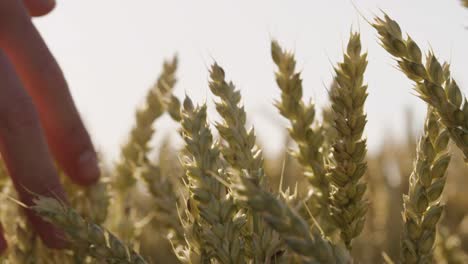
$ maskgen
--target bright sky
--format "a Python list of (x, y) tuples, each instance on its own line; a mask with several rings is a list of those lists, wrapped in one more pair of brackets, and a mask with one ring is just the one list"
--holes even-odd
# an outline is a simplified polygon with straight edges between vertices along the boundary
[[(369, 51), (369, 66), (365, 77), (369, 85), (367, 135), (371, 149), (376, 149), (388, 136), (402, 137), (405, 129), (403, 120), (405, 109), (410, 108), (416, 112), (415, 126), (421, 126), (425, 108), (424, 104), (411, 93), (411, 84), (394, 66), (394, 61), (378, 44), (375, 31), (361, 19), (349, 0), (310, 1), (252, 0), (223, 1), (219, 0), (176, 1), (144, 0), (134, 1), (100, 0), (58, 1), (58, 6), (50, 16), (34, 20), (63, 69), (77, 104), (97, 146), (114, 159), (132, 124), (135, 107), (142, 102), (145, 94), (158, 75), (163, 59), (178, 53), (180, 60), (179, 81), (175, 92), (181, 99), (185, 92), (197, 102), (212, 101), (207, 85), (209, 65), (215, 60), (226, 69), (228, 77), (241, 89), (251, 120), (268, 151), (281, 145), (283, 128), (287, 123), (280, 117), (271, 103), (280, 96), (274, 81), (274, 67), (270, 57), (269, 46), (271, 38), (277, 39), (286, 47), (296, 52), (299, 67), (303, 72), (305, 96), (314, 100), (321, 106), (327, 103), (326, 87), (332, 80), (332, 65), (339, 60), (351, 28), (360, 29), (364, 48)], [(353, 0), (369, 20), (382, 9), (390, 15), (426, 50), (431, 47), (441, 59), (451, 61), (453, 74), (467, 95), (468, 81), (468, 20), (468, 10), (462, 8), (457, 0)], [(167, 117), (157, 123), (158, 132), (164, 134), (176, 128)]]

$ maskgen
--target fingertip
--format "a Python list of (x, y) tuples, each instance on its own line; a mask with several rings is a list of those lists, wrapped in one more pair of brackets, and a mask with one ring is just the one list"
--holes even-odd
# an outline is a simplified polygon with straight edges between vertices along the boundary
[(56, 5), (56, 1), (54, 0), (24, 0), (24, 1), (31, 16), (35, 16), (36, 17), (45, 15), (49, 13), (54, 9)]
[(55, 158), (58, 162), (59, 166), (70, 179), (75, 183), (82, 186), (88, 186), (94, 184), (100, 178), (100, 171), (97, 154), (93, 146), (91, 139), (82, 122), (78, 114), (75, 112), (65, 121), (60, 117), (48, 120), (44, 122), (49, 145)]
[(77, 117), (76, 125), (72, 126), (76, 129), (54, 129), (58, 126), (45, 126), (50, 145), (54, 156), (58, 162), (60, 167), (71, 180), (75, 183), (84, 186), (89, 186), (96, 182), (100, 176), (100, 172), (97, 155), (90, 138), (82, 123), (81, 123)]
[(90, 149), (85, 151), (81, 154), (79, 156), (77, 163), (78, 173), (75, 177), (75, 181), (81, 185), (88, 186), (93, 184), (99, 179), (100, 175), (100, 169), (99, 169), (97, 156), (94, 150)]

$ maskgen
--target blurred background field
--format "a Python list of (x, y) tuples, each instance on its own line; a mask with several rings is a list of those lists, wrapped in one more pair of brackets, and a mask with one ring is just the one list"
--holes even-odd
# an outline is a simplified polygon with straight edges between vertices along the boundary
[[(142, 1), (137, 4), (120, 1), (71, 1), (60, 3), (53, 15), (36, 22), (63, 67), (79, 107), (102, 154), (104, 172), (110, 173), (122, 144), (126, 139), (136, 108), (153, 82), (162, 60), (177, 51), (180, 61), (175, 94), (181, 99), (186, 92), (198, 103), (207, 102), (212, 123), (217, 118), (207, 86), (207, 67), (213, 60), (220, 61), (241, 90), (250, 123), (254, 125), (258, 134), (258, 143), (264, 150), (266, 174), (274, 190), (299, 187), (299, 192), (306, 192), (302, 168), (288, 152), (296, 147), (286, 132), (287, 122), (280, 117), (271, 103), (280, 96), (273, 77), (273, 66), (269, 57), (270, 38), (278, 39), (296, 53), (304, 81), (304, 96), (317, 102), (319, 117), (329, 105), (327, 91), (332, 78), (332, 65), (340, 56), (351, 24), (361, 31), (363, 46), (369, 53), (369, 70), (366, 74), (370, 94), (366, 108), (369, 122), (365, 132), (369, 143), (367, 179), (370, 208), (363, 234), (357, 238), (352, 254), (362, 263), (382, 263), (386, 255), (395, 260), (399, 258), (402, 223), (402, 195), (408, 191), (408, 181), (415, 157), (416, 143), (421, 133), (425, 106), (410, 90), (411, 83), (393, 67), (394, 63), (389, 55), (379, 46), (375, 33), (359, 16), (349, 1), (334, 0), (320, 2), (306, 1), (238, 1), (234, 4), (226, 1), (176, 1), (172, 2)], [(370, 17), (378, 7), (392, 14), (425, 49), (433, 48), (441, 58), (451, 61), (453, 74), (466, 94), (468, 61), (468, 11), (461, 8), (459, 1), (378, 1), (365, 0), (354, 2), (362, 12)], [(453, 158), (448, 170), (448, 180), (442, 199), (447, 205), (438, 236), (444, 238), (436, 243), (436, 263), (468, 263), (468, 186), (467, 167), (460, 152), (455, 146), (451, 146)], [(148, 217), (153, 198), (140, 183), (132, 191), (132, 200), (127, 203), (136, 205), (132, 219), (140, 219), (145, 231), (138, 235), (138, 245), (142, 253), (155, 263), (178, 263), (165, 236), (165, 227), (160, 226), (156, 216)], [(150, 158), (161, 168), (161, 173), (182, 192), (183, 170), (180, 165), (181, 140), (177, 132), (180, 127), (165, 114), (155, 125), (156, 133)]]

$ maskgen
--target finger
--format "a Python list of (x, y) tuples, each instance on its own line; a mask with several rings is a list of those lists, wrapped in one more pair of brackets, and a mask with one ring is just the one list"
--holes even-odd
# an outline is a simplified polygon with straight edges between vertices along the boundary
[(53, 10), (56, 4), (55, 0), (24, 0), (24, 2), (31, 16), (42, 16), (47, 14)]
[[(50, 155), (42, 129), (40, 125), (36, 111), (30, 98), (22, 88), (21, 84), (13, 68), (2, 51), (0, 52), (0, 151), (10, 174), (21, 201), (29, 206), (33, 204), (33, 200), (37, 194), (55, 198), (65, 201), (65, 195)], [(62, 233), (50, 224), (43, 221), (30, 210), (25, 210), (32, 224), (39, 235), (46, 244), (51, 247), (60, 247), (64, 246)]]
[(39, 112), (40, 119), (53, 154), (66, 174), (70, 176), (72, 180), (79, 184), (86, 185), (93, 183), (99, 178), (99, 171), (97, 161), (97, 157), (90, 138), (84, 126), (76, 108), (61, 70), (36, 29), (24, 13), (25, 20), (21, 22), (8, 22), (9, 27), (4, 28), (3, 37), (0, 37), (0, 45), (6, 52), (16, 69), (28, 92), (31, 96)]
[(7, 242), (4, 236), (3, 228), (1, 224), (0, 225), (0, 256), (6, 251), (7, 247)]

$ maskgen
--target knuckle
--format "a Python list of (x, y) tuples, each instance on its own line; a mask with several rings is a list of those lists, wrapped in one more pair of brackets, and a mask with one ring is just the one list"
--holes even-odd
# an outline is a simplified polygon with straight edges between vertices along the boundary
[(35, 129), (40, 126), (39, 121), (38, 114), (35, 108), (31, 98), (27, 95), (21, 95), (14, 98), (12, 98), (7, 102), (0, 104), (0, 128), (3, 132), (10, 133), (15, 133), (22, 130), (27, 129)]

